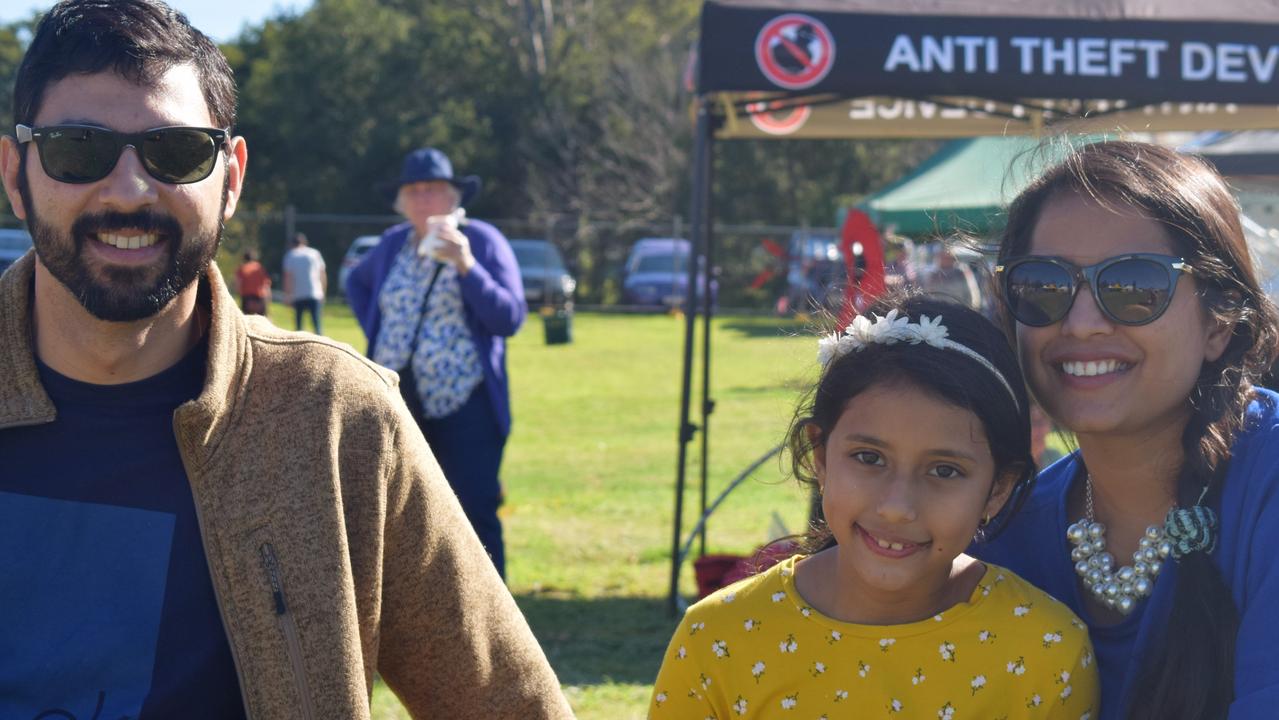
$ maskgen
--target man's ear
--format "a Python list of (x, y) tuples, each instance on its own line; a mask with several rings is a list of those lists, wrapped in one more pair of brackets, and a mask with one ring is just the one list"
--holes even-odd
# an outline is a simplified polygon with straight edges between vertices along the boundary
[(24, 149), (12, 136), (5, 135), (0, 137), (0, 178), (14, 215), (23, 220), (27, 220), (26, 206), (22, 197), (18, 181), (21, 155)]
[(233, 215), (242, 192), (245, 173), (247, 165), (247, 146), (245, 140), (242, 136), (234, 136), (228, 140), (228, 150), (226, 154), (227, 176), (227, 197), (223, 213), (223, 221), (229, 221)]

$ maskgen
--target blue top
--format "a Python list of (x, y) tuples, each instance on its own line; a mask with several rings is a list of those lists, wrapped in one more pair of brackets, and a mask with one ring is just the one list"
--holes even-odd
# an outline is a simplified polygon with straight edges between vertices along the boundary
[[(1221, 534), (1213, 557), (1241, 615), (1235, 657), (1235, 699), (1228, 714), (1231, 720), (1273, 718), (1279, 705), (1279, 623), (1273, 619), (1279, 611), (1279, 566), (1273, 553), (1279, 546), (1279, 415), (1276, 410), (1279, 395), (1263, 389), (1249, 408), (1247, 425), (1236, 439), (1220, 502)], [(1156, 661), (1141, 658), (1162, 631), (1175, 594), (1177, 563), (1170, 559), (1158, 577), (1151, 597), (1139, 603), (1135, 611), (1116, 626), (1096, 627), (1084, 606), (1065, 533), (1070, 521), (1066, 516), (1066, 497), (1080, 466), (1075, 452), (1044, 470), (1037, 479), (1037, 486), (1009, 527), (989, 544), (973, 546), (972, 551), (982, 559), (1005, 566), (1062, 601), (1089, 624), (1102, 682), (1101, 720), (1119, 719), (1130, 698), (1139, 663)]]
[[(459, 278), (467, 326), (482, 360), (486, 391), (504, 436), (509, 434), (512, 422), (505, 364), (505, 338), (514, 335), (521, 326), (527, 311), (517, 261), (508, 241), (495, 227), (482, 221), (470, 220), (459, 228), (468, 239), (476, 264), (466, 275)], [(407, 222), (392, 227), (383, 233), (381, 240), (349, 274), (345, 290), (348, 301), (369, 342), (368, 356), (373, 358), (381, 324), (381, 313), (378, 296), (400, 250), (413, 232), (412, 224)]]
[(192, 494), (173, 430), (174, 409), (201, 392), (208, 348), (202, 343), (176, 365), (148, 380), (102, 387), (69, 379), (38, 362), (40, 380), (58, 410), (54, 422), (0, 430), (0, 718), (245, 718), (239, 682), (211, 581)]

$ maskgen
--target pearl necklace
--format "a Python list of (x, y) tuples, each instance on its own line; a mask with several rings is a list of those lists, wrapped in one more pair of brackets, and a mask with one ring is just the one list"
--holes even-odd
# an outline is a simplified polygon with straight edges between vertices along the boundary
[(1086, 517), (1071, 525), (1066, 532), (1067, 537), (1074, 546), (1071, 555), (1077, 573), (1086, 587), (1098, 601), (1126, 616), (1132, 612), (1139, 601), (1150, 595), (1164, 562), (1173, 552), (1172, 544), (1166, 539), (1164, 527), (1157, 525), (1147, 527), (1137, 549), (1132, 556), (1134, 565), (1115, 568), (1115, 560), (1112, 554), (1106, 551), (1105, 526), (1095, 520), (1092, 483), (1090, 473), (1085, 483)]

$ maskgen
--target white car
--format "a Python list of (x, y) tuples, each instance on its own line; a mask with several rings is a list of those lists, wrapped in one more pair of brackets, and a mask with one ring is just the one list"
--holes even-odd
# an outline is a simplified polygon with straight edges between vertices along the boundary
[(341, 291), (344, 295), (347, 279), (351, 270), (359, 264), (368, 251), (379, 244), (381, 235), (367, 235), (358, 237), (352, 242), (342, 259), (338, 277), (338, 283)]

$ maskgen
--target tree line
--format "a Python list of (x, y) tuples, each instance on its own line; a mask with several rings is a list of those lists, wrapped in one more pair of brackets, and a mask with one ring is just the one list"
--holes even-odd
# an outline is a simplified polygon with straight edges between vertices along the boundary
[[(317, 0), (304, 12), (283, 11), (222, 45), (240, 88), (237, 132), (249, 139), (250, 160), (242, 212), (225, 231), (228, 252), (256, 245), (270, 267), (285, 251), (282, 212), (387, 216), (391, 211), (386, 189), (406, 152), (428, 144), (446, 150), (459, 173), (481, 175), (485, 189), (467, 211), (474, 217), (516, 219), (529, 228), (550, 228), (576, 274), (584, 301), (607, 300), (627, 234), (615, 229), (663, 224), (687, 215), (692, 135), (691, 95), (681, 81), (699, 28), (698, 0), (473, 0), (465, 4), (427, 0)], [(742, 225), (831, 225), (839, 208), (892, 181), (936, 147), (935, 143), (900, 141), (732, 141), (717, 147), (713, 204), (716, 221)], [(0, 116), (12, 120), (12, 81), (36, 18), (0, 27)], [(354, 236), (351, 224), (303, 227), (336, 273), (337, 260)], [(725, 300), (751, 300), (748, 290), (721, 283)], [(751, 247), (726, 248), (726, 263), (750, 254)], [(11, 214), (2, 199), (0, 213)]]

